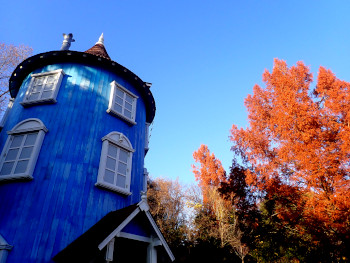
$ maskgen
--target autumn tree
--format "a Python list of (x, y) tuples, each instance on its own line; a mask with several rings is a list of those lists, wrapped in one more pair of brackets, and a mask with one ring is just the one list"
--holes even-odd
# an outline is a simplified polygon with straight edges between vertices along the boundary
[(9, 79), (16, 66), (26, 58), (32, 54), (32, 48), (22, 45), (17, 46), (5, 44), (6, 43), (0, 43), (0, 105), (2, 106), (6, 105), (6, 101), (8, 98), (9, 86)]
[[(237, 210), (238, 199), (242, 199), (242, 193), (238, 193), (238, 188), (236, 186), (237, 192), (231, 191), (232, 187), (228, 190), (230, 184), (226, 176), (226, 173), (221, 163), (209, 149), (206, 145), (201, 145), (199, 149), (193, 153), (194, 160), (199, 163), (197, 166), (193, 165), (193, 172), (195, 176), (202, 193), (203, 198), (200, 206), (198, 206), (196, 211), (197, 217), (195, 221), (196, 226), (199, 230), (201, 236), (206, 235), (204, 238), (213, 238), (219, 241), (221, 249), (228, 248), (238, 256), (243, 263), (249, 251), (248, 247), (242, 242), (243, 232), (240, 228), (239, 219), (239, 214)], [(226, 190), (220, 191), (223, 186)]]
[(200, 164), (198, 166), (192, 165), (193, 172), (195, 176), (195, 178), (202, 190), (203, 198), (204, 202), (206, 201), (207, 197), (206, 191), (208, 186), (212, 186), (219, 187), (221, 182), (226, 181), (226, 173), (222, 165), (220, 160), (215, 157), (214, 153), (210, 153), (210, 151), (206, 145), (201, 145), (199, 149), (193, 153), (193, 157), (195, 161)]
[[(282, 222), (295, 224), (298, 231), (311, 234), (314, 243), (320, 242), (318, 233), (326, 233), (327, 239), (332, 240), (338, 251), (349, 245), (350, 227), (350, 179), (349, 175), (350, 145), (350, 83), (337, 79), (331, 71), (320, 66), (316, 87), (311, 87), (313, 79), (310, 69), (299, 61), (296, 66), (288, 67), (286, 62), (276, 59), (272, 72), (265, 71), (262, 78), (267, 87), (254, 86), (253, 94), (246, 97), (245, 104), (248, 110), (249, 126), (245, 129), (233, 125), (231, 132), (232, 150), (240, 156), (246, 166), (247, 183), (253, 188), (261, 199), (275, 200), (274, 213)], [(340, 252), (334, 257), (340, 257)]]
[(187, 229), (185, 209), (186, 201), (186, 196), (183, 188), (177, 180), (167, 180), (162, 178), (158, 178), (154, 180), (149, 180), (148, 185), (147, 197), (150, 207), (150, 211), (162, 233), (170, 246), (175, 247), (182, 243), (186, 239)]

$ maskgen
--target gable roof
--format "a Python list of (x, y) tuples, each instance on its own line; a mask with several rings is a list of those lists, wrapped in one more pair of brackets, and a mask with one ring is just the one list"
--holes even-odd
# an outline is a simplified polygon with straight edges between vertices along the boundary
[(96, 257), (103, 248), (116, 236), (120, 233), (123, 228), (127, 225), (141, 212), (144, 212), (149, 222), (172, 261), (175, 259), (175, 258), (155, 222), (150, 214), (148, 204), (144, 201), (142, 201), (138, 204), (132, 205), (122, 209), (114, 211), (109, 213), (83, 234), (56, 255), (53, 259), (56, 262), (88, 262)]

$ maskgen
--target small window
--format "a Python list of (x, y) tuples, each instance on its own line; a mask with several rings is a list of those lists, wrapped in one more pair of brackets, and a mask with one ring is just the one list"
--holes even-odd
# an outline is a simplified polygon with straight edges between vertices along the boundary
[(122, 86), (114, 81), (111, 84), (111, 90), (109, 104), (107, 111), (107, 112), (115, 115), (125, 120), (131, 124), (135, 125), (137, 123), (135, 122), (136, 108), (137, 96), (131, 92), (126, 89)]
[(31, 74), (31, 81), (28, 88), (23, 101), (21, 103), (24, 107), (32, 104), (43, 103), (55, 103), (59, 88), (63, 78), (64, 73), (62, 69), (52, 71), (43, 73)]
[(37, 119), (28, 119), (17, 124), (11, 131), (7, 131), (9, 135), (0, 157), (0, 181), (14, 179), (33, 179), (32, 175), (40, 150), (47, 129), (41, 121)]
[(121, 133), (117, 132), (112, 132), (102, 138), (103, 143), (102, 148), (98, 176), (96, 186), (100, 186), (126, 195), (130, 195), (131, 166), (132, 162), (132, 155), (134, 151), (130, 142), (126, 136)]

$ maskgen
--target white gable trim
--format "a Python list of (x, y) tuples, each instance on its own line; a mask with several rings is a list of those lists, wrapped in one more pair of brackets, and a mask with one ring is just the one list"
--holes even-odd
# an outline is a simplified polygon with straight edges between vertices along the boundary
[(170, 249), (163, 236), (155, 222), (149, 211), (146, 211), (145, 213), (157, 235), (161, 243), (164, 247), (168, 254), (172, 262), (173, 261), (175, 260), (174, 254), (173, 256), (171, 249), (170, 251)]
[(150, 243), (152, 242), (152, 238), (147, 237), (138, 235), (132, 234), (125, 232), (120, 232), (119, 235), (119, 237), (130, 239), (143, 242)]
[[(163, 245), (171, 260), (172, 261), (176, 260), (173, 254), (165, 240), (162, 234), (150, 213), (148, 204), (146, 200), (142, 200), (142, 201), (138, 203), (138, 207), (106, 238), (98, 245), (99, 250), (102, 250), (111, 240), (117, 236), (117, 237), (121, 237), (130, 238), (132, 234), (121, 232), (124, 227), (131, 222), (131, 221), (139, 212), (143, 211), (146, 215), (150, 223), (154, 230), (157, 235), (158, 239), (154, 240), (155, 239), (150, 238), (151, 242), (156, 241), (154, 245)], [(136, 235), (132, 235), (133, 239), (137, 240)]]
[(105, 239), (100, 243), (98, 247), (100, 251), (101, 250), (115, 237), (118, 236), (121, 231), (140, 211), (139, 207), (138, 209), (137, 207), (119, 226)]

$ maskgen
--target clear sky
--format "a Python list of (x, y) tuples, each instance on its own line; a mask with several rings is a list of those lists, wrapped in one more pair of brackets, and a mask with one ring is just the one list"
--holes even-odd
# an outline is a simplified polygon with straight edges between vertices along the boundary
[(180, 182), (187, 183), (195, 182), (191, 167), (193, 163), (192, 153), (202, 144), (207, 144), (209, 148), (222, 161), (224, 168), (228, 170), (233, 156), (230, 150), (229, 133), (232, 123), (244, 128), (247, 124), (247, 114), (244, 104), (244, 99), (252, 90), (254, 84), (262, 84), (262, 74), (265, 68), (272, 69), (274, 57), (286, 60), (289, 66), (301, 60), (310, 67), (315, 79), (320, 65), (330, 69), (341, 79), (350, 81), (350, 1), (257, 1), (161, 0), (109, 0), (104, 1), (60, 0), (31, 1), (25, 0), (8, 1), (2, 0), (1, 5), (0, 28), (0, 41), (9, 44), (25, 44), (34, 48), (34, 54), (60, 49), (63, 40), (62, 33), (73, 33), (76, 42), (72, 43), (71, 50), (84, 51), (93, 46), (103, 31), (105, 39), (105, 46), (111, 58), (131, 70), (144, 81), (153, 83), (151, 90), (155, 98), (157, 110), (151, 133), (150, 149), (146, 157), (146, 165), (152, 177), (179, 178)]

